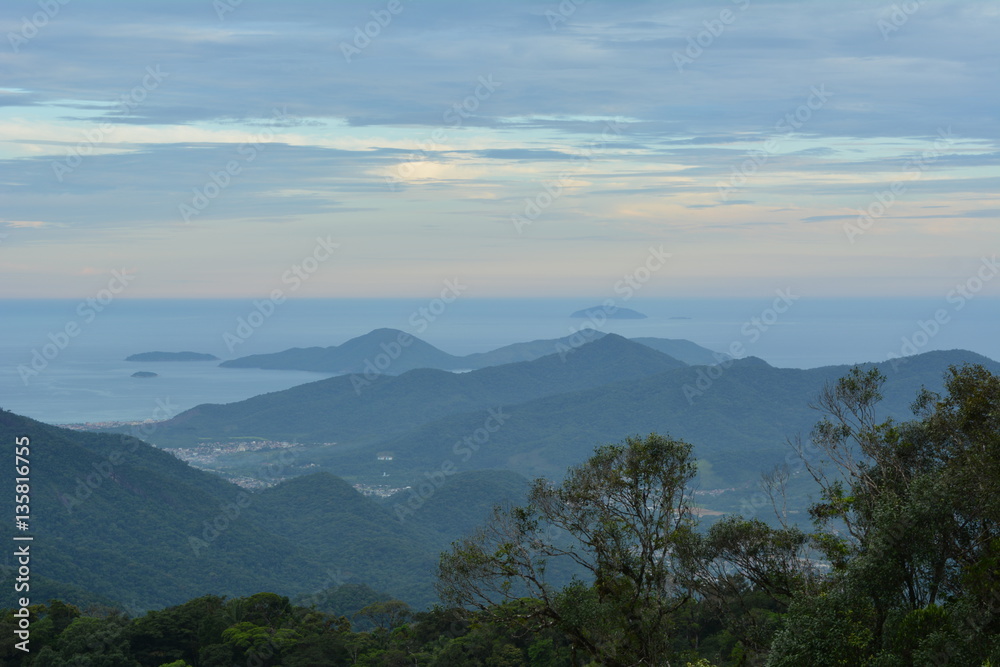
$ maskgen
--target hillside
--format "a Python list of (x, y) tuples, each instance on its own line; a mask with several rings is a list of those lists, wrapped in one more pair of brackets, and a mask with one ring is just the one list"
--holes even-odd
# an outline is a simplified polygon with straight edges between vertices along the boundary
[[(204, 594), (243, 595), (266, 589), (290, 595), (314, 592), (335, 583), (363, 583), (421, 607), (434, 601), (432, 575), (436, 554), (460, 534), (442, 520), (434, 502), (410, 521), (400, 521), (387, 507), (358, 493), (352, 486), (328, 473), (303, 476), (259, 493), (250, 493), (208, 473), (194, 469), (166, 452), (124, 435), (83, 433), (57, 428), (4, 411), (0, 412), (0, 437), (7, 443), (27, 434), (31, 439), (31, 515), (33, 596), (58, 597), (81, 605), (112, 602), (136, 611), (175, 603)], [(16, 566), (10, 550), (0, 560), (6, 604), (11, 604)], [(462, 526), (484, 517), (480, 501), (463, 509), (469, 513)], [(8, 477), (3, 486), (9, 516), (13, 516), (13, 477)], [(438, 512), (431, 531), (415, 519)], [(484, 490), (497, 486), (479, 481)], [(445, 484), (442, 498), (450, 497)]]
[[(275, 537), (250, 521), (234, 520), (205, 549), (193, 550), (191, 538), (203, 538), (204, 528), (241, 499), (242, 490), (212, 475), (191, 468), (168, 453), (126, 436), (80, 433), (52, 427), (6, 412), (0, 413), (0, 436), (6, 443), (26, 434), (31, 438), (31, 496), (33, 547), (37, 572), (54, 581), (73, 584), (92, 593), (140, 608), (180, 601), (208, 590), (252, 592), (264, 581), (272, 585), (309, 586), (316, 561), (294, 544), (281, 549), (262, 549), (260, 545), (275, 544)], [(4, 480), (4, 498), (12, 515), (12, 476)], [(287, 583), (282, 583), (281, 571), (295, 572)]]
[(685, 339), (672, 339), (648, 337), (638, 337), (631, 340), (657, 350), (689, 365), (714, 365), (732, 358), (727, 354), (714, 352)]

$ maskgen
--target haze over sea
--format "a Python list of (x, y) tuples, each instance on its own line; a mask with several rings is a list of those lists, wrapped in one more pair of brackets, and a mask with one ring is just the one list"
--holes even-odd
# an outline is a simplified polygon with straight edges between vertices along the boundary
[[(382, 326), (404, 330), (452, 354), (462, 355), (525, 341), (566, 336), (588, 321), (569, 317), (573, 311), (600, 304), (603, 299), (475, 299), (462, 297), (443, 307), (432, 299), (372, 299), (290, 300), (278, 305), (246, 341), (229, 349), (223, 335), (236, 333), (238, 318), (247, 319), (255, 309), (253, 300), (115, 300), (93, 318), (79, 300), (0, 300), (4, 333), (0, 347), (0, 407), (54, 424), (162, 418), (167, 405), (172, 413), (203, 403), (232, 402), (327, 377), (316, 373), (219, 368), (216, 362), (135, 363), (123, 361), (127, 355), (150, 351), (193, 351), (213, 354), (223, 359), (300, 347), (337, 345)], [(760, 299), (618, 299), (615, 305), (636, 309), (649, 317), (641, 320), (608, 320), (599, 330), (631, 337), (685, 338), (713, 350), (728, 351), (733, 343), (742, 343), (748, 355), (758, 356), (775, 366), (802, 368), (885, 360), (893, 355), (961, 347), (1000, 360), (999, 299), (977, 298), (960, 303), (954, 299), (798, 299), (783, 313), (768, 312), (775, 297)], [(40, 352), (72, 322), (81, 330), (37, 375), (25, 375), (18, 366), (30, 367), (35, 349)], [(944, 322), (932, 336), (923, 333), (919, 322), (927, 323), (944, 310)], [(130, 377), (138, 370), (155, 371), (160, 377), (145, 379)], [(904, 338), (914, 346), (904, 350)]]

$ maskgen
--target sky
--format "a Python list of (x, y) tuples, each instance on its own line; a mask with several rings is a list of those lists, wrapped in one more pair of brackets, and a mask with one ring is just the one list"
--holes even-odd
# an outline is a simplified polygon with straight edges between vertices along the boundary
[(98, 0), (6, 0), (0, 12), (0, 298), (83, 298), (114, 286), (129, 298), (264, 297), (278, 290), (295, 297), (426, 297), (459, 280), (473, 297), (612, 296), (625, 277), (646, 297), (757, 297), (791, 286), (810, 297), (937, 297), (980, 275), (983, 295), (1000, 296), (1000, 282), (984, 278), (1000, 242), (1000, 85), (1000, 2), (765, 2), (758, 0), (703, 2), (514, 2), (189, 0), (118, 2)]

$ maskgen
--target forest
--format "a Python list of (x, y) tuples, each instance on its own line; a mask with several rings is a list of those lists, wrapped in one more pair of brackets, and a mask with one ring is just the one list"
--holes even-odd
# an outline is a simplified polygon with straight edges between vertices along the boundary
[(878, 369), (857, 367), (823, 389), (816, 404), (823, 414), (807, 441), (789, 442), (821, 491), (809, 510), (813, 525), (808, 531), (785, 520), (782, 491), (792, 471), (785, 465), (764, 476), (775, 521), (731, 515), (701, 531), (689, 487), (697, 468), (690, 443), (654, 433), (599, 447), (587, 461), (568, 470), (562, 481), (535, 480), (523, 504), (496, 505), (489, 519), (440, 555), (436, 588), (443, 604), (421, 612), (363, 586), (342, 585), (293, 600), (270, 592), (231, 598), (209, 595), (135, 617), (97, 603), (85, 609), (56, 600), (31, 606), (31, 652), (16, 648), (18, 620), (13, 609), (4, 614), (0, 657), (5, 665), (173, 667), (339, 665), (520, 665), (819, 666), (1000, 665), (1000, 378), (978, 365), (950, 368), (943, 393), (922, 391), (913, 402), (914, 419), (903, 422), (876, 418), (885, 377)]

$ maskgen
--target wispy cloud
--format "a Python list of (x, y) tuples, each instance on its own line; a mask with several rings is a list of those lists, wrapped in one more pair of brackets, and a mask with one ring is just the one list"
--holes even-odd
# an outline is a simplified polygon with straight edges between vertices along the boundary
[[(770, 286), (753, 258), (767, 252), (775, 281), (795, 269), (820, 282), (840, 273), (883, 275), (873, 243), (892, 256), (934, 257), (946, 228), (951, 252), (973, 256), (995, 241), (984, 225), (997, 215), (1000, 171), (999, 54), (993, 46), (1000, 19), (993, 2), (929, 2), (888, 36), (878, 27), (888, 8), (857, 0), (838, 3), (752, 2), (680, 72), (672, 59), (722, 8), (694, 1), (585, 2), (555, 27), (546, 16), (552, 2), (473, 3), (452, 1), (409, 4), (348, 61), (341, 50), (371, 18), (371, 8), (352, 3), (242, 2), (221, 16), (204, 0), (96, 1), (67, 6), (31, 39), (0, 54), (5, 73), (0, 98), (0, 226), (13, 230), (2, 251), (20, 253), (17, 270), (0, 268), (0, 294), (70, 294), (82, 242), (113, 264), (123, 255), (134, 265), (158, 266), (165, 250), (184, 272), (150, 272), (133, 295), (249, 294), (251, 268), (273, 256), (276, 267), (319, 230), (336, 232), (354, 280), (317, 283), (315, 295), (403, 294), (430, 264), (444, 274), (471, 261), (520, 273), (515, 280), (483, 268), (483, 289), (491, 293), (576, 293), (584, 282), (564, 257), (586, 257), (590, 276), (614, 276), (616, 253), (645, 242), (669, 240), (716, 270), (710, 292), (766, 293)], [(866, 255), (844, 242), (841, 227), (928, 150), (944, 127), (956, 137), (899, 196), (891, 221), (866, 239)], [(509, 219), (553, 183), (563, 183), (560, 193), (524, 234), (516, 234)], [(806, 122), (776, 129), (820, 85), (833, 94)], [(226, 184), (196, 216), (183, 221), (177, 209), (207, 192), (227, 172)], [(0, 31), (16, 33), (37, 4), (24, 0), (9, 7)], [(718, 184), (736, 173), (747, 176), (727, 202), (720, 199)], [(803, 245), (826, 247), (827, 262), (800, 262)], [(699, 291), (665, 282), (647, 286), (648, 294)], [(56, 263), (67, 266), (62, 279), (40, 277)], [(716, 264), (720, 249), (739, 251), (736, 260)], [(166, 76), (150, 88), (149, 68)], [(384, 262), (386, 247), (407, 249)], [(913, 282), (900, 278), (899, 292), (913, 291)], [(751, 171), (743, 161), (767, 154)], [(39, 280), (12, 279), (35, 270)], [(499, 82), (486, 96), (482, 81)]]

